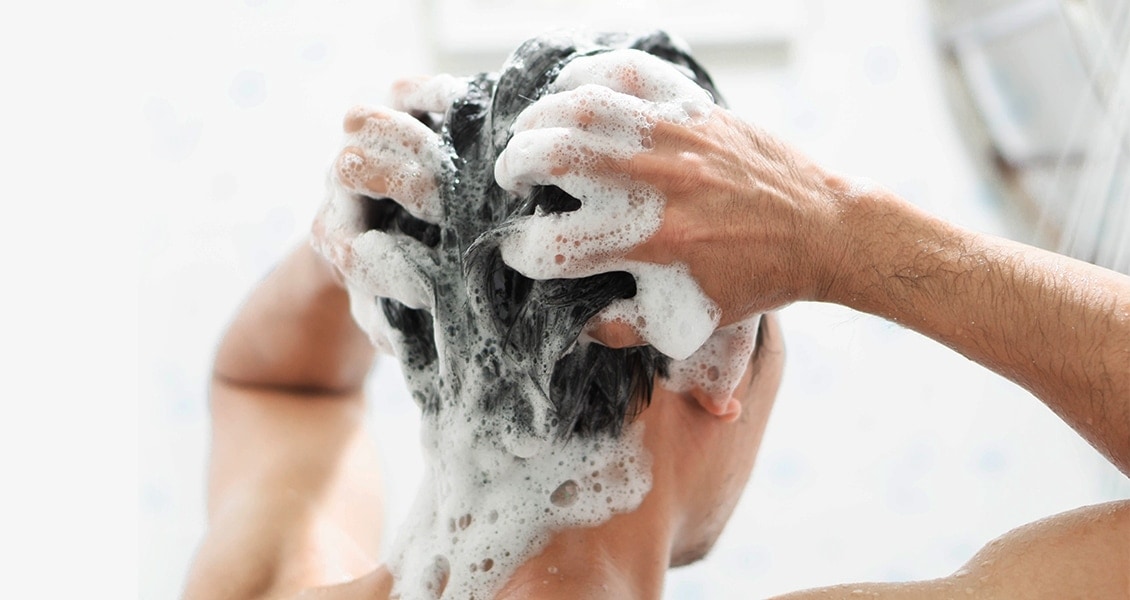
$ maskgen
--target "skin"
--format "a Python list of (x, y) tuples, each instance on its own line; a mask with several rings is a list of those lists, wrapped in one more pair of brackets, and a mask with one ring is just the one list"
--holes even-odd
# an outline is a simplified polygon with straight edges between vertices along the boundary
[[(722, 311), (722, 326), (800, 300), (835, 302), (893, 320), (929, 336), (1028, 388), (1124, 471), (1130, 473), (1130, 279), (1085, 263), (959, 228), (933, 218), (879, 188), (862, 186), (825, 171), (783, 144), (719, 108), (695, 123), (655, 123), (652, 148), (629, 159), (591, 161), (592, 177), (626, 178), (655, 187), (667, 197), (662, 228), (628, 254), (631, 258), (664, 264), (681, 261)], [(211, 392), (213, 435), (208, 504), (210, 527), (188, 579), (186, 598), (387, 598), (393, 579), (376, 561), (380, 527), (380, 485), (371, 441), (364, 428), (364, 380), (374, 355), (348, 315), (348, 298), (332, 268), (306, 247), (296, 250), (253, 292), (226, 334), (217, 356)], [(654, 457), (654, 488), (639, 509), (596, 527), (558, 532), (545, 549), (515, 572), (499, 598), (657, 598), (667, 565), (687, 563), (703, 556), (722, 529), (747, 482), (780, 378), (784, 350), (775, 319), (768, 319), (769, 331), (733, 398), (739, 409), (721, 411), (709, 397), (660, 389), (640, 418), (647, 422), (647, 444)], [(1127, 598), (1130, 590), (1130, 501), (1081, 508), (1017, 529), (988, 544), (962, 569), (948, 577), (922, 582), (847, 585), (790, 594), (785, 598)], [(593, 322), (590, 334), (614, 347), (642, 342), (624, 324)]]

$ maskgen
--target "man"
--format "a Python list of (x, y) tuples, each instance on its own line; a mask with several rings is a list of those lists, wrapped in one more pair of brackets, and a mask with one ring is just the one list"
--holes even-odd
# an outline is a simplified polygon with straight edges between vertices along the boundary
[[(537, 209), (507, 227), (504, 234), (520, 243), (499, 244), (502, 261), (531, 279), (573, 278), (620, 270), (625, 260), (662, 265), (680, 263), (718, 310), (714, 325), (722, 328), (763, 315), (756, 347), (725, 394), (711, 393), (703, 385), (676, 392), (659, 376), (649, 404), (638, 414), (651, 464), (651, 487), (639, 505), (590, 527), (560, 529), (496, 591), (499, 598), (657, 598), (666, 568), (702, 558), (722, 529), (750, 473), (781, 374), (784, 347), (771, 310), (798, 300), (837, 302), (894, 320), (931, 336), (1029, 388), (1126, 472), (1130, 472), (1130, 281), (1125, 277), (1042, 251), (966, 232), (923, 214), (881, 189), (850, 185), (720, 108), (672, 111), (671, 72), (632, 53), (584, 55), (585, 77), (557, 79), (557, 88), (514, 120), (513, 136), (497, 161), (497, 183), (520, 196), (534, 186), (554, 186), (581, 200), (573, 218)], [(350, 294), (341, 285), (360, 286), (351, 266), (357, 246), (334, 237), (332, 215), (314, 228), (332, 267), (306, 247), (296, 251), (257, 288), (230, 328), (217, 357), (212, 393), (214, 442), (209, 490), (210, 529), (189, 579), (187, 597), (272, 597), (386, 598), (394, 589), (392, 572), (376, 563), (380, 495), (372, 448), (362, 429), (363, 382), (374, 354), (349, 315)], [(1130, 590), (1130, 504), (1124, 502), (1084, 509), (1020, 529), (990, 544), (962, 570), (947, 578), (919, 583), (856, 585), (791, 595), (798, 598), (859, 594), (896, 598), (997, 597), (1126, 597)], [(608, 194), (643, 184), (663, 195), (661, 225), (637, 244), (586, 253), (568, 245), (577, 230), (544, 236), (597, 210), (602, 199), (582, 189), (596, 180)], [(397, 213), (400, 231), (420, 241), (429, 240), (425, 223), (436, 215), (428, 182), (391, 189), (394, 161), (349, 147), (338, 164), (340, 182), (391, 196), (408, 215)], [(656, 332), (618, 313), (597, 312), (585, 334), (617, 349), (657, 343)], [(636, 120), (642, 114), (647, 122), (647, 145), (626, 150), (590, 133)], [(384, 309), (385, 318), (427, 305), (428, 293), (411, 281), (380, 288), (407, 309)], [(402, 89), (404, 107), (420, 115), (443, 105), (435, 83)], [(351, 114), (345, 128), (384, 127), (399, 118), (381, 111)], [(403, 147), (426, 148), (426, 136), (409, 140)], [(513, 148), (537, 159), (515, 162)], [(407, 328), (379, 332), (400, 340)]]

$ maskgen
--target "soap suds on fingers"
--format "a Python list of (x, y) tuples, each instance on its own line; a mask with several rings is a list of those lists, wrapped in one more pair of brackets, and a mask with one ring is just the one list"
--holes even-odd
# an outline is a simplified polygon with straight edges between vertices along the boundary
[(625, 177), (604, 175), (608, 161), (625, 161), (649, 150), (652, 131), (657, 122), (686, 123), (705, 117), (713, 107), (712, 96), (672, 64), (637, 49), (620, 49), (574, 59), (563, 67), (549, 89), (554, 91), (523, 111), (513, 125), (513, 136), (496, 163), (495, 175), (500, 187), (522, 195), (537, 185), (555, 185), (582, 201), (579, 210), (561, 214), (532, 216), (516, 223), (501, 244), (503, 260), (527, 277), (539, 279), (587, 277), (600, 272), (625, 271), (636, 277), (637, 296), (608, 307), (601, 317), (618, 320), (634, 328), (643, 340), (671, 358), (685, 359), (705, 342), (719, 322), (720, 311), (682, 264), (656, 265), (623, 258), (630, 250), (649, 240), (661, 227), (666, 199), (652, 187)]
[(450, 150), (444, 146), (439, 135), (408, 114), (379, 107), (359, 106), (347, 113), (343, 127), (347, 135), (346, 145), (337, 162), (337, 174), (343, 186), (355, 193), (394, 199), (413, 215), (426, 221), (435, 223), (443, 216), (443, 206), (436, 186), (437, 178), (454, 171)]
[(451, 153), (438, 135), (409, 115), (381, 107), (361, 106), (350, 109), (343, 122), (344, 146), (327, 178), (327, 197), (316, 223), (316, 248), (339, 269), (350, 292), (353, 315), (377, 348), (388, 348), (388, 323), (372, 306), (376, 297), (391, 298), (411, 308), (423, 308), (432, 306), (434, 276), (430, 268), (429, 250), (417, 240), (367, 228), (365, 222), (366, 203), (382, 198), (391, 198), (412, 215), (429, 222), (438, 222), (444, 215), (439, 188), (454, 171)]

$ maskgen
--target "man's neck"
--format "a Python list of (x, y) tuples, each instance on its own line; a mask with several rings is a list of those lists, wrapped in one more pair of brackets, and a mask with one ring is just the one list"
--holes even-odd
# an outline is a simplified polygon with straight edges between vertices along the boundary
[(674, 530), (670, 511), (661, 493), (653, 489), (638, 510), (616, 516), (597, 527), (567, 530), (556, 533), (543, 551), (519, 567), (496, 598), (503, 600), (520, 598), (543, 599), (565, 598), (658, 599), (662, 592), (665, 574), (670, 562)]

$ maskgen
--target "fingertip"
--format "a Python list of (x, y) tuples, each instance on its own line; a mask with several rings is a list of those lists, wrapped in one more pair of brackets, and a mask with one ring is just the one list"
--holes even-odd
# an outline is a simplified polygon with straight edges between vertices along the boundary
[(366, 166), (366, 158), (363, 150), (350, 146), (343, 149), (339, 154), (336, 164), (336, 173), (338, 180), (347, 186), (356, 187), (363, 176)]
[(503, 189), (522, 195), (528, 194), (535, 185), (555, 185), (569, 191), (568, 177), (577, 159), (578, 148), (591, 145), (589, 141), (577, 138), (572, 131), (561, 127), (550, 127), (514, 133), (494, 163), (494, 173), (496, 181)]
[(351, 134), (359, 132), (365, 125), (369, 119), (386, 119), (390, 117), (379, 107), (364, 105), (356, 105), (348, 110), (343, 120), (343, 131), (347, 134)]
[(359, 131), (364, 124), (365, 107), (359, 105), (350, 108), (343, 117), (342, 128), (345, 133), (349, 134)]
[(421, 76), (399, 79), (394, 82), (391, 89), (392, 103), (397, 110), (405, 111), (418, 115), (428, 112), (439, 113), (445, 112), (455, 100), (466, 93), (469, 78), (452, 76), (443, 73), (431, 76)]
[(428, 80), (429, 76), (416, 76), (412, 77), (398, 79), (393, 82), (390, 89), (391, 103), (395, 109), (405, 111), (410, 111), (414, 110), (423, 112), (419, 107), (412, 106), (409, 100), (412, 95), (417, 93)]
[(430, 76), (422, 75), (399, 78), (392, 83), (391, 88), (394, 95), (403, 95), (414, 91), (430, 79)]
[(513, 176), (510, 164), (512, 153), (509, 146), (500, 152), (495, 162), (493, 171), (495, 182), (503, 189), (509, 192), (523, 196), (528, 194), (533, 189), (529, 186), (523, 185)]

